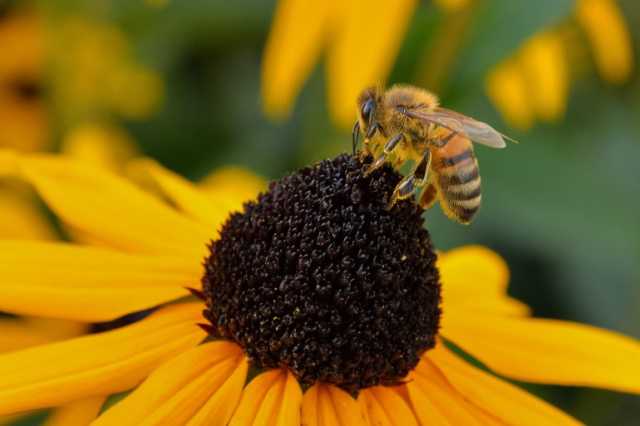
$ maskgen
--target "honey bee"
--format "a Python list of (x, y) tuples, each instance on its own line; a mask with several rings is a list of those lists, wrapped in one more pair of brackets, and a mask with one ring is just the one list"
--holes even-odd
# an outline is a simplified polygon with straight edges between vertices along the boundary
[(438, 199), (443, 210), (447, 216), (463, 224), (469, 224), (481, 205), (481, 180), (472, 142), (495, 148), (505, 148), (505, 139), (513, 140), (498, 132), (487, 124), (439, 106), (437, 97), (428, 91), (408, 85), (396, 85), (385, 91), (378, 88), (365, 89), (358, 99), (358, 118), (353, 128), (353, 150), (355, 154), (361, 130), (365, 136), (363, 154), (375, 157), (365, 174), (369, 174), (387, 162), (397, 167), (410, 160), (415, 163), (412, 172), (403, 178), (391, 195), (388, 208), (392, 208), (397, 201), (411, 197), (417, 190), (424, 188), (417, 201), (424, 209), (430, 208)]

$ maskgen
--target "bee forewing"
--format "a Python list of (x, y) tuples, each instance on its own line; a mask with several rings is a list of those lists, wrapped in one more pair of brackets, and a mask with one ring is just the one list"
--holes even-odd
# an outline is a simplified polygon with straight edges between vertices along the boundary
[(438, 108), (432, 111), (407, 111), (407, 115), (419, 119), (438, 125), (459, 133), (463, 134), (473, 142), (485, 145), (494, 148), (502, 148), (506, 147), (505, 137), (489, 125), (454, 111), (442, 108)]

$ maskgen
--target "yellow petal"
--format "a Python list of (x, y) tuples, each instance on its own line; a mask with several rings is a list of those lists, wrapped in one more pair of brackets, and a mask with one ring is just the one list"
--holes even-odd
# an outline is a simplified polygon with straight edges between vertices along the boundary
[(471, 309), (511, 315), (525, 315), (529, 313), (528, 307), (522, 303), (506, 295), (509, 278), (509, 271), (505, 261), (496, 253), (486, 248), (479, 246), (466, 246), (449, 251), (439, 255), (437, 264), (441, 277), (443, 296), (445, 303), (445, 316), (449, 310), (467, 311)]
[(248, 360), (244, 357), (242, 357), (239, 365), (235, 370), (232, 375), (224, 384), (205, 404), (189, 422), (186, 426), (207, 426), (212, 425), (216, 422), (227, 425), (235, 409), (239, 402), (246, 380), (248, 368)]
[(9, 318), (0, 320), (0, 352), (8, 352), (55, 341), (73, 337), (83, 334), (87, 330), (87, 326), (81, 323), (70, 321), (47, 319), (23, 318)]
[(546, 319), (531, 319), (474, 314), (468, 315), (458, 313), (443, 317), (442, 334), (500, 374), (520, 380), (543, 383), (598, 387), (626, 392), (640, 393), (640, 343), (636, 340), (613, 332), (582, 324)]
[(634, 65), (632, 40), (624, 18), (617, 3), (613, 0), (578, 0), (576, 13), (578, 20), (584, 29), (591, 45), (595, 61), (601, 76), (609, 82), (617, 84), (623, 83), (629, 79)]
[(148, 175), (166, 196), (181, 210), (205, 226), (210, 230), (211, 237), (215, 239), (218, 231), (223, 222), (228, 218), (228, 212), (221, 203), (217, 203), (213, 198), (198, 188), (192, 183), (178, 175), (164, 168), (154, 161), (149, 159), (146, 159), (135, 162), (131, 166)]
[(381, 386), (363, 389), (358, 396), (358, 400), (361, 410), (365, 412), (364, 416), (370, 425), (409, 426), (413, 425), (417, 426), (418, 422), (412, 410), (400, 395), (390, 388)]
[(489, 72), (485, 84), (485, 89), (490, 99), (500, 113), (503, 119), (511, 126), (521, 130), (527, 130), (533, 126), (534, 122), (534, 109), (528, 91), (526, 82), (523, 71), (517, 61), (510, 59), (499, 64)]
[(97, 416), (107, 397), (99, 396), (79, 400), (55, 409), (42, 425), (44, 426), (88, 426)]
[(272, 425), (277, 426), (300, 426), (300, 412), (302, 400), (302, 393), (300, 387), (295, 378), (290, 372), (282, 370), (272, 370), (259, 375), (244, 389), (240, 402), (230, 422), (230, 426)]
[(417, 0), (355, 0), (341, 3), (340, 19), (334, 39), (329, 48), (327, 63), (330, 111), (337, 123), (344, 127), (353, 125), (356, 115), (356, 100), (361, 91), (369, 86), (383, 84), (391, 70), (417, 4)]
[[(148, 377), (135, 391), (101, 415), (91, 426), (105, 426), (112, 425), (125, 426), (178, 425), (185, 424), (203, 408), (208, 405), (209, 414), (216, 412), (221, 416), (214, 420), (225, 425), (239, 400), (248, 365), (239, 346), (230, 342), (214, 342), (194, 348), (171, 360), (161, 366)], [(208, 404), (210, 398), (219, 402), (215, 410), (210, 410), (212, 404)], [(225, 406), (218, 405), (223, 399), (230, 403)], [(224, 387), (231, 382), (233, 387)]]
[(154, 256), (130, 254), (92, 247), (58, 243), (22, 241), (0, 241), (0, 310), (21, 314), (89, 321), (105, 321), (136, 311), (146, 309), (188, 294), (184, 287), (199, 287), (201, 268), (199, 258), (185, 260), (180, 257)]
[(362, 415), (359, 405), (351, 396), (344, 391), (332, 385), (317, 383), (307, 390), (303, 397), (302, 406), (302, 424), (306, 426), (366, 426), (365, 420)]
[(247, 201), (256, 199), (258, 194), (267, 188), (267, 184), (265, 179), (252, 173), (244, 168), (231, 166), (218, 169), (206, 177), (200, 182), (200, 186), (211, 198), (224, 207), (226, 211), (240, 211), (243, 204)]
[(480, 425), (484, 424), (473, 409), (451, 386), (440, 372), (432, 365), (428, 359), (423, 359), (418, 365), (409, 378), (407, 387), (411, 401), (421, 424)]
[(206, 250), (205, 244), (211, 239), (211, 232), (205, 227), (179, 214), (157, 199), (137, 188), (125, 180), (98, 167), (85, 165), (62, 157), (49, 155), (17, 157), (17, 165), (23, 177), (33, 184), (47, 203), (65, 222), (82, 232), (93, 236), (116, 247), (138, 252), (168, 254), (180, 254), (189, 256), (202, 257)]
[(34, 409), (60, 405), (85, 397), (105, 395), (128, 390), (135, 386), (162, 362), (195, 345), (205, 337), (205, 333), (195, 325), (201, 318), (201, 303), (175, 305), (164, 308), (138, 323), (108, 332), (85, 336), (62, 342), (45, 345), (0, 355), (0, 414), (8, 414)]
[(527, 41), (518, 54), (527, 83), (530, 99), (538, 117), (547, 121), (555, 121), (561, 118), (564, 114), (568, 100), (569, 76), (566, 54), (561, 39), (557, 34), (548, 31), (536, 35)]
[(334, 1), (279, 0), (277, 5), (268, 39), (265, 48), (262, 67), (262, 94), (265, 112), (275, 118), (283, 118), (287, 116), (296, 97), (301, 87), (317, 62), (322, 48), (331, 32), (334, 23), (335, 9)]
[(77, 127), (67, 134), (62, 142), (61, 151), (77, 160), (90, 164), (103, 167), (116, 173), (120, 173), (127, 162), (137, 155), (138, 151), (134, 143), (123, 129), (110, 125), (95, 123), (87, 123)]
[(52, 225), (36, 203), (37, 199), (19, 188), (11, 187), (2, 187), (0, 190), (0, 215), (0, 238), (15, 239), (52, 240), (58, 238)]
[(438, 345), (433, 350), (428, 352), (426, 356), (446, 378), (451, 385), (468, 401), (508, 424), (540, 426), (549, 425), (579, 425), (577, 421), (551, 405), (506, 382), (496, 378), (474, 367), (458, 358), (442, 345)]

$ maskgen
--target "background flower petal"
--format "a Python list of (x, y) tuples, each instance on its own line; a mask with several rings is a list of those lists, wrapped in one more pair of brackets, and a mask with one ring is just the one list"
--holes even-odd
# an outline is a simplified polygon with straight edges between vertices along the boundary
[(549, 425), (576, 425), (581, 424), (560, 410), (524, 391), (479, 369), (474, 367), (458, 358), (441, 344), (426, 354), (426, 358), (434, 363), (437, 368), (446, 378), (449, 383), (468, 401), (508, 424), (540, 426)]
[(317, 62), (321, 51), (330, 34), (336, 7), (335, 2), (331, 1), (280, 0), (277, 5), (270, 33), (264, 51), (262, 67), (262, 94), (265, 112), (276, 118), (283, 118), (287, 116), (294, 101), (302, 85), (309, 75)]
[(598, 70), (603, 78), (612, 83), (624, 83), (629, 78), (633, 68), (634, 60), (632, 39), (621, 11), (615, 0), (578, 0), (576, 14), (578, 20), (582, 26), (590, 43)]
[(521, 64), (513, 58), (500, 63), (493, 68), (486, 77), (485, 88), (488, 96), (499, 111), (504, 120), (511, 126), (521, 130), (528, 130), (533, 126), (535, 119), (535, 115), (534, 106), (529, 96), (525, 76)]
[(598, 387), (626, 392), (640, 393), (640, 343), (635, 339), (591, 326), (556, 320), (476, 315), (447, 315), (443, 317), (442, 334), (500, 374), (523, 381), (568, 385)]
[(337, 3), (339, 7), (340, 30), (336, 32), (329, 48), (327, 62), (328, 86), (330, 110), (334, 119), (341, 125), (345, 127), (352, 125), (356, 117), (356, 99), (364, 88), (385, 82), (397, 55), (409, 23), (417, 4), (416, 0), (397, 0), (392, 2), (384, 0), (355, 0)]
[(522, 65), (522, 69), (527, 82), (527, 89), (537, 116), (541, 119), (547, 121), (557, 121), (563, 117), (568, 102), (569, 90), (569, 72), (566, 53), (560, 36), (552, 31), (546, 31), (535, 35), (528, 40), (521, 49), (518, 58)]
[(229, 342), (213, 342), (194, 348), (160, 366), (135, 391), (101, 415), (92, 425), (97, 426), (117, 425), (122, 426), (185, 424), (211, 399), (223, 391), (235, 392), (234, 398), (230, 398), (226, 407), (218, 407), (220, 416), (214, 421), (225, 425), (239, 400), (242, 387), (224, 388), (225, 384), (235, 376), (240, 377), (244, 381), (248, 365), (239, 346)]
[(206, 334), (194, 324), (201, 318), (201, 303), (175, 305), (164, 308), (138, 323), (108, 332), (80, 337), (70, 340), (36, 347), (0, 355), (0, 414), (8, 414), (27, 410), (60, 405), (82, 398), (120, 392), (134, 387), (161, 363), (201, 341)]

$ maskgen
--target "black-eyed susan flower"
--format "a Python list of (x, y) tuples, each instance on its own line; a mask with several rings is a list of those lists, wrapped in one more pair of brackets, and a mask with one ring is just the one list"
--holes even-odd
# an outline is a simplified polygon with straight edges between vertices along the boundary
[(569, 94), (569, 65), (561, 36), (558, 32), (547, 31), (537, 34), (526, 41), (515, 56), (507, 59), (498, 65), (488, 74), (486, 84), (487, 93), (504, 118), (510, 125), (523, 130), (528, 129), (538, 120), (555, 122), (564, 116)]
[(162, 192), (161, 198), (105, 171), (55, 156), (21, 156), (5, 153), (0, 159), (0, 169), (28, 180), (65, 224), (85, 236), (86, 244), (0, 241), (0, 309), (11, 312), (93, 322), (106, 321), (134, 312), (154, 310), (136, 322), (121, 328), (0, 355), (0, 415), (67, 404), (74, 401), (134, 390), (99, 416), (92, 425), (313, 425), (524, 424), (539, 425), (578, 424), (576, 420), (486, 371), (467, 363), (449, 348), (449, 340), (485, 364), (493, 372), (523, 381), (599, 387), (640, 394), (639, 368), (640, 344), (631, 338), (580, 324), (531, 318), (526, 306), (506, 295), (508, 269), (499, 256), (483, 247), (466, 247), (435, 256), (418, 207), (407, 201), (387, 212), (386, 198), (401, 177), (386, 168), (364, 178), (360, 161), (344, 155), (301, 170), (269, 186), (268, 191), (229, 216), (223, 200), (212, 198), (194, 185), (148, 160), (140, 164)]

